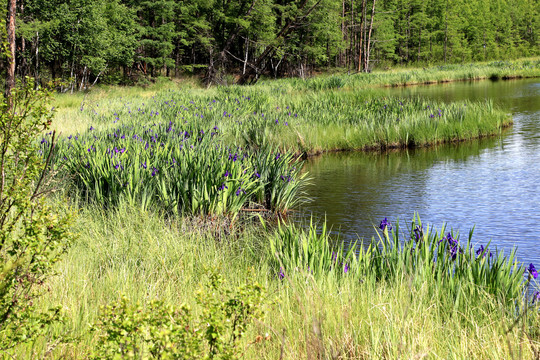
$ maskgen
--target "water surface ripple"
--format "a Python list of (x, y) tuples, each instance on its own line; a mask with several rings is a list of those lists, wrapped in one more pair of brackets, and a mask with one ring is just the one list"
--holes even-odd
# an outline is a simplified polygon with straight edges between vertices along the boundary
[(439, 228), (443, 222), (466, 235), (471, 227), (476, 226), (473, 239), (479, 244), (492, 240), (492, 245), (509, 250), (514, 246), (518, 246), (518, 256), (521, 261), (540, 263), (540, 80), (530, 80), (466, 82), (385, 90), (390, 94), (400, 96), (422, 96), (449, 102), (467, 99), (477, 101), (489, 99), (513, 115), (514, 126), (498, 137), (425, 149), (391, 152), (382, 154), (350, 153), (328, 154), (308, 161), (306, 167), (312, 179), (307, 191), (313, 201), (304, 207), (302, 216), (309, 217), (312, 213), (318, 218), (326, 217), (329, 224), (347, 242), (366, 237), (371, 238), (375, 233), (373, 228), (384, 216), (394, 221), (399, 218), (402, 225), (407, 225), (416, 211), (422, 220)]

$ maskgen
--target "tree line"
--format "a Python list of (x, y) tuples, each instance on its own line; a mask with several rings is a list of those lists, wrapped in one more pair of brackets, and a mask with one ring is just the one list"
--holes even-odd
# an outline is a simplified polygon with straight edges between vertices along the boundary
[[(451, 63), (515, 58), (540, 54), (540, 3), (535, 0), (183, 0), (1, 0), (3, 9), (9, 10), (16, 2), (15, 72), (17, 77), (31, 76), (42, 81), (59, 78), (69, 81), (71, 89), (84, 89), (99, 81), (126, 83), (161, 75), (176, 76), (187, 73), (202, 75), (207, 82), (221, 83), (225, 82), (252, 83), (262, 75), (277, 77), (290, 76), (305, 76), (321, 68), (338, 67), (358, 72), (395, 65)], [(3, 17), (3, 28), (9, 28), (10, 10)], [(5, 74), (9, 63), (4, 55), (1, 71)], [(6, 42), (9, 31), (2, 34)]]

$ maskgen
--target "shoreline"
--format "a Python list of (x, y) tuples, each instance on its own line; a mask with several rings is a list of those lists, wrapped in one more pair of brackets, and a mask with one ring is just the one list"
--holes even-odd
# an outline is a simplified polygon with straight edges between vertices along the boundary
[(308, 152), (297, 152), (293, 154), (296, 158), (300, 157), (304, 160), (317, 157), (324, 156), (325, 154), (336, 153), (357, 153), (361, 152), (366, 153), (383, 153), (389, 151), (397, 151), (395, 152), (418, 149), (426, 149), (436, 147), (442, 145), (457, 144), (472, 141), (495, 137), (501, 134), (513, 126), (513, 119), (510, 122), (503, 124), (498, 133), (486, 134), (479, 135), (475, 137), (447, 140), (440, 140), (436, 142), (430, 142), (419, 145), (408, 145), (392, 144), (384, 147), (380, 146), (365, 146), (361, 148), (342, 148), (326, 150), (319, 150)]

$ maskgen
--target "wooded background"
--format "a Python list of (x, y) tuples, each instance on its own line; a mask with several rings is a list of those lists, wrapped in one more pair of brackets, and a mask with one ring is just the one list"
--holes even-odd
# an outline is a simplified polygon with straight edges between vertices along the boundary
[[(337, 67), (354, 72), (401, 65), (423, 65), (508, 59), (540, 54), (540, 2), (535, 0), (244, 0), (27, 0), (16, 0), (16, 77), (32, 76), (42, 81), (57, 78), (67, 80), (74, 89), (84, 89), (98, 81), (110, 83), (131, 83), (159, 75), (174, 76), (185, 74), (199, 74), (208, 82), (221, 83), (228, 82), (249, 83), (257, 80), (260, 75), (278, 77), (311, 75), (314, 71)], [(7, 69), (4, 54), (1, 71), (4, 79)], [(8, 0), (0, 0), (3, 9), (9, 9)]]

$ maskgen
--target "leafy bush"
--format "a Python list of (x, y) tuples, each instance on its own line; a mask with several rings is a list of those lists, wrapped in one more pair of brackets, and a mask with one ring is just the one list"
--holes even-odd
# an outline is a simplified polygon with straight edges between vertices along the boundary
[(242, 356), (241, 340), (253, 319), (261, 319), (264, 315), (263, 297), (265, 293), (263, 287), (251, 279), (233, 291), (224, 287), (222, 277), (214, 272), (209, 275), (209, 283), (196, 293), (196, 300), (201, 309), (201, 315), (197, 317), (188, 305), (173, 306), (158, 300), (153, 301), (146, 307), (131, 304), (125, 296), (120, 300), (103, 308), (100, 318), (93, 328), (99, 335), (98, 346), (93, 355), (97, 359), (109, 358), (136, 359), (236, 359)]
[(53, 267), (65, 250), (71, 237), (69, 230), (71, 216), (68, 212), (60, 214), (48, 205), (42, 196), (47, 192), (50, 178), (48, 175), (50, 155), (54, 146), (54, 135), (44, 148), (49, 151), (44, 162), (35, 143), (38, 135), (43, 131), (47, 130), (51, 123), (52, 113), (47, 104), (51, 93), (42, 89), (34, 90), (34, 82), (28, 78), (25, 85), (13, 90), (11, 97), (11, 108), (6, 101), (0, 104), (0, 292), (0, 349), (8, 349), (22, 342), (30, 341), (46, 330), (46, 325), (58, 317), (58, 307), (42, 314), (35, 309), (34, 301), (45, 289), (44, 285), (47, 279), (53, 275)]

